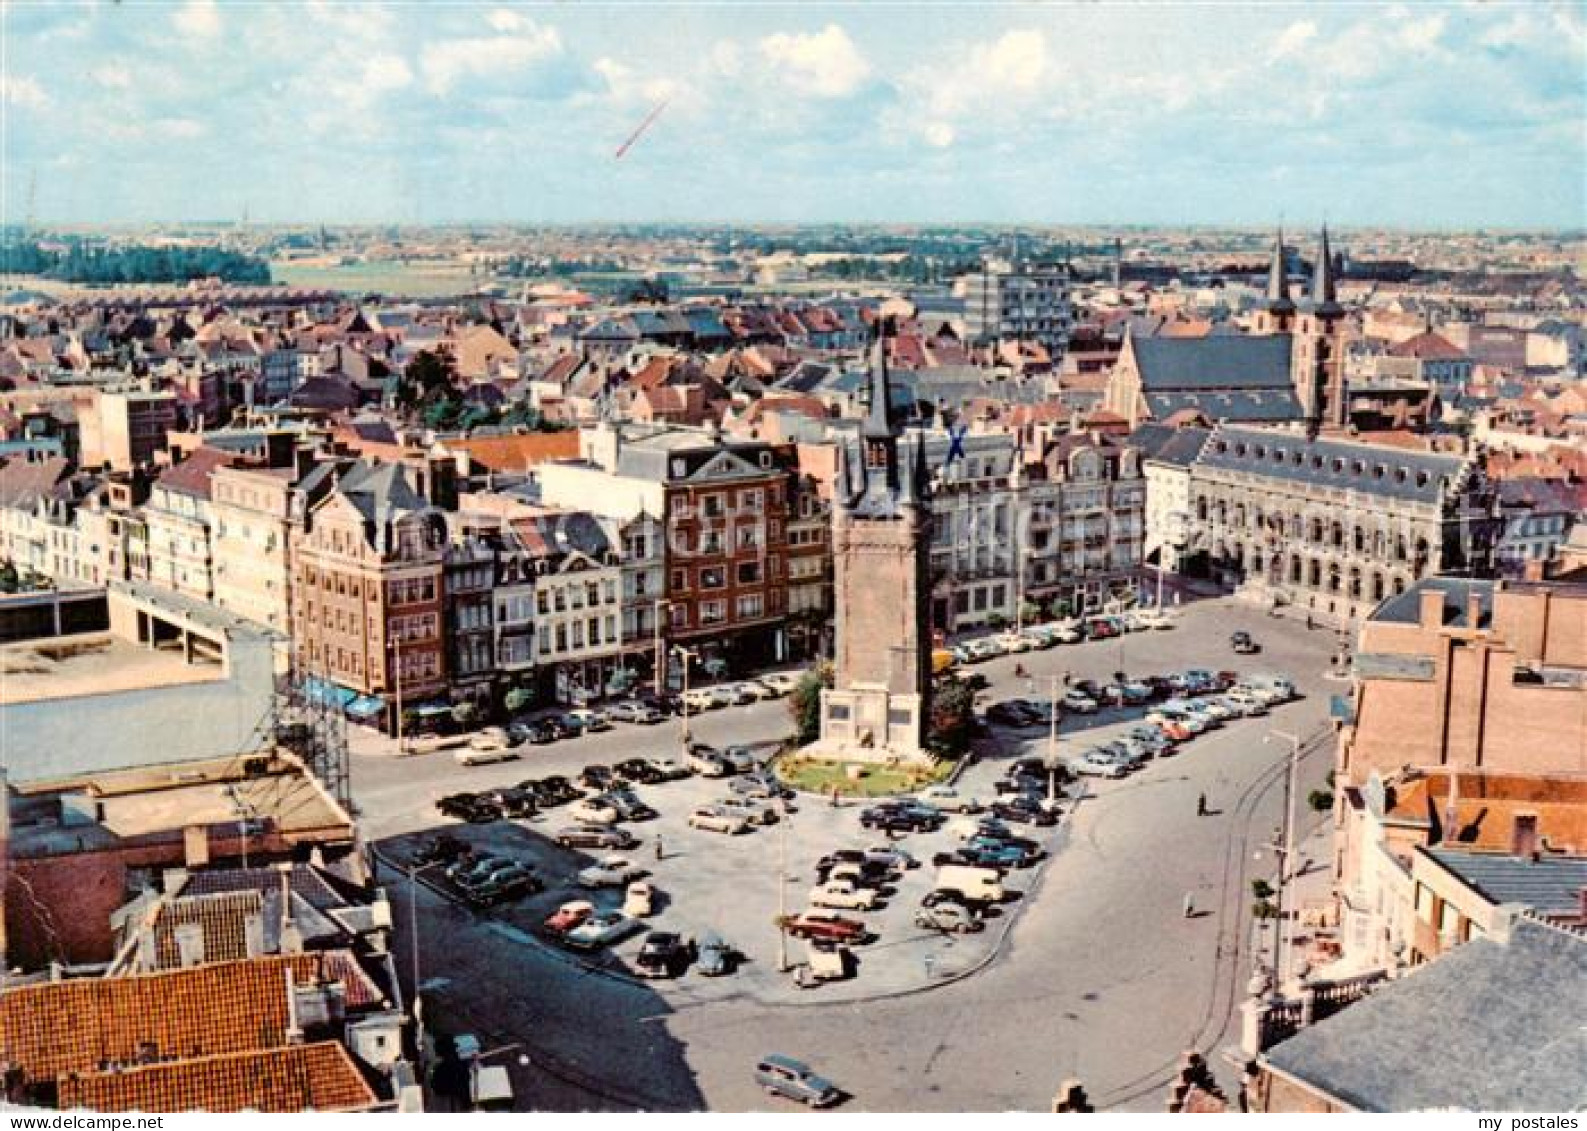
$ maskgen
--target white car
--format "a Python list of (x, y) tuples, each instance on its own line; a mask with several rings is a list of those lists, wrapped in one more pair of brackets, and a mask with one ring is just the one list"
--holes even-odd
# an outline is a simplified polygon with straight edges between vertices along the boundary
[(917, 795), (920, 800), (933, 805), (941, 810), (965, 813), (978, 813), (985, 807), (980, 801), (959, 791), (954, 787), (946, 785), (933, 785), (924, 789)]
[(608, 801), (598, 797), (581, 798), (568, 807), (568, 816), (573, 820), (584, 824), (611, 825), (617, 823), (621, 816), (619, 809)]
[(1126, 762), (1094, 754), (1088, 754), (1071, 762), (1070, 767), (1077, 774), (1087, 776), (1097, 776), (1109, 778), (1122, 778), (1128, 774), (1129, 766)]
[(875, 889), (857, 886), (845, 880), (834, 880), (817, 886), (811, 890), (808, 901), (812, 907), (869, 910), (875, 907), (879, 897)]
[(779, 696), (789, 694), (797, 687), (802, 677), (802, 673), (784, 672), (767, 674), (759, 678), (758, 682), (765, 685), (772, 690), (774, 694)]
[(471, 737), (466, 747), (455, 751), (454, 758), (459, 765), (470, 766), (512, 760), (518, 756), (511, 748), (510, 740), (505, 730), (499, 727), (489, 727)]
[(690, 827), (732, 835), (736, 835), (747, 830), (749, 821), (741, 814), (727, 811), (716, 804), (695, 809), (690, 815), (687, 822)]
[(647, 875), (647, 870), (635, 864), (626, 857), (613, 855), (601, 858), (597, 863), (579, 871), (577, 875), (577, 881), (580, 885), (591, 888), (612, 887), (623, 887), (635, 880)]
[(592, 950), (609, 945), (640, 931), (644, 926), (643, 921), (624, 915), (619, 911), (595, 913), (563, 936), (563, 943), (573, 949)]
[(748, 823), (762, 825), (773, 825), (779, 818), (777, 807), (765, 800), (746, 797), (732, 797), (717, 802), (714, 807), (721, 812), (740, 816)]
[(1061, 707), (1065, 710), (1080, 714), (1089, 714), (1096, 713), (1098, 706), (1097, 702), (1079, 691), (1071, 690), (1066, 692), (1060, 702)]
[(579, 708), (568, 712), (569, 717), (577, 720), (584, 732), (592, 732), (608, 730), (612, 728), (612, 724), (609, 718), (604, 712), (591, 708)]
[(1006, 632), (992, 639), (1007, 654), (1022, 653), (1030, 650), (1033, 646), (1032, 641), (1022, 634), (1014, 632)]
[(689, 713), (697, 713), (715, 709), (723, 704), (708, 690), (693, 689), (681, 696), (683, 705)]

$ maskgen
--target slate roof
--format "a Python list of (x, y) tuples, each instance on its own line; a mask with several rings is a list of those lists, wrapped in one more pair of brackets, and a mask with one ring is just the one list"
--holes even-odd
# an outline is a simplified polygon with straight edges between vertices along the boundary
[(58, 497), (66, 493), (66, 481), (70, 475), (71, 465), (64, 457), (52, 457), (36, 460), (19, 457), (0, 463), (0, 506), (18, 509), (31, 507), (38, 499)]
[(1546, 915), (1574, 915), (1581, 910), (1581, 891), (1587, 887), (1587, 856), (1564, 857), (1544, 855), (1537, 860), (1503, 853), (1460, 851), (1442, 848), (1427, 848), (1427, 853), (1449, 872), (1494, 904), (1518, 903)]
[(1310, 439), (1295, 433), (1222, 426), (1213, 433), (1197, 461), (1197, 467), (1246, 473), (1299, 482), (1316, 487), (1347, 489), (1406, 501), (1437, 504), (1446, 485), (1458, 477), (1465, 466), (1465, 457), (1408, 450), (1328, 438)]
[(339, 492), (349, 498), (367, 518), (373, 519), (377, 516), (395, 512), (423, 510), (428, 504), (410, 485), (402, 465), (393, 463), (368, 463), (358, 460), (343, 474), (338, 485)]
[(1141, 451), (1143, 459), (1185, 467), (1195, 462), (1211, 433), (1209, 429), (1193, 427), (1175, 428), (1160, 424), (1144, 424), (1128, 437), (1128, 442)]
[(1473, 1111), (1572, 1111), (1587, 1108), (1587, 1027), (1583, 1026), (1582, 1002), (1587, 1001), (1587, 937), (1523, 919), (1513, 925), (1507, 942), (1490, 937), (1471, 941), (1268, 1050), (1262, 1058), (1269, 1066), (1357, 1109), (1372, 1112), (1408, 1112), (1434, 1108)]
[(97, 1111), (184, 1112), (198, 1110), (213, 1112), (259, 1111), (276, 1113), (367, 1110), (378, 1100), (346, 1050), (337, 1042), (327, 1041), (278, 1049), (220, 1055), (63, 1079), (59, 1088), (59, 1106), (64, 1109), (82, 1108)]
[(1145, 394), (1175, 392), (1252, 389), (1291, 389), (1291, 338), (1287, 335), (1232, 335), (1194, 338), (1132, 337), (1132, 345)]
[[(1388, 598), (1372, 613), (1370, 619), (1376, 622), (1415, 624), (1420, 622), (1421, 595), (1427, 592), (1441, 592), (1444, 598), (1442, 622), (1445, 626), (1485, 628), (1491, 623), (1496, 581), (1433, 576), (1421, 579), (1404, 591)], [(1468, 608), (1471, 595), (1480, 599), (1479, 624), (1475, 627), (1468, 623)]]
[(1144, 391), (1143, 396), (1154, 419), (1165, 420), (1184, 410), (1192, 410), (1204, 414), (1209, 420), (1228, 420), (1245, 423), (1281, 423), (1301, 419), (1303, 410), (1292, 388), (1287, 387), (1225, 392), (1162, 392)]

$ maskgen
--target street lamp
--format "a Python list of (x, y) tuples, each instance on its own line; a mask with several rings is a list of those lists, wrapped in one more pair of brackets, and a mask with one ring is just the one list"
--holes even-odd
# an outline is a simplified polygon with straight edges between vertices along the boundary
[(682, 659), (682, 693), (680, 697), (681, 742), (683, 755), (687, 756), (691, 736), (688, 723), (690, 662), (699, 662), (700, 654), (698, 650), (676, 645), (671, 650)]
[(424, 872), (441, 865), (442, 861), (433, 861), (417, 867), (410, 865), (407, 870), (409, 882), (409, 902), (412, 998), (412, 1013), (415, 1025), (417, 1055), (421, 1072), (424, 1056), (424, 1027), (420, 1002), (420, 950), (417, 905), (417, 877)]
[(1278, 904), (1279, 924), (1275, 933), (1274, 980), (1276, 986), (1282, 987), (1287, 978), (1289, 965), (1288, 940), (1292, 933), (1288, 928), (1290, 881), (1293, 877), (1294, 823), (1293, 811), (1300, 746), (1300, 738), (1292, 733), (1272, 730), (1263, 742), (1279, 739), (1290, 745), (1289, 762), (1285, 788), (1283, 824), (1283, 843), (1279, 874)]
[(665, 692), (666, 666), (666, 653), (664, 647), (662, 631), (662, 612), (671, 608), (674, 602), (665, 598), (657, 598), (653, 603), (654, 691), (659, 702)]
[(787, 917), (787, 886), (789, 878), (787, 868), (788, 846), (788, 826), (790, 822), (787, 805), (784, 803), (779, 835), (778, 899), (777, 931), (778, 935), (778, 973), (786, 972), (789, 968), (786, 925)]

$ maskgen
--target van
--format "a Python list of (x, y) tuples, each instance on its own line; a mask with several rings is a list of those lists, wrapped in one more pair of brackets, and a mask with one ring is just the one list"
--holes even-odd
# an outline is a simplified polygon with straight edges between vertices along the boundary
[(943, 865), (938, 871), (935, 886), (936, 890), (953, 892), (969, 900), (987, 902), (1000, 902), (1006, 897), (997, 869), (967, 865)]

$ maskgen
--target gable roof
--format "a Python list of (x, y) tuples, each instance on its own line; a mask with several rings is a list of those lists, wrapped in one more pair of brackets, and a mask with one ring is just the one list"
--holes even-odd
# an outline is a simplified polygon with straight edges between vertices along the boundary
[(1438, 502), (1444, 489), (1461, 474), (1467, 461), (1463, 456), (1413, 451), (1335, 439), (1309, 439), (1296, 433), (1252, 428), (1221, 427), (1215, 430), (1196, 461), (1198, 468), (1238, 472), (1306, 483), (1315, 486), (1354, 490), (1368, 494), (1431, 503)]
[(1287, 335), (1215, 335), (1196, 338), (1132, 337), (1131, 343), (1145, 394), (1156, 392), (1271, 389), (1291, 391), (1291, 338)]
[(199, 1110), (214, 1112), (259, 1111), (263, 1112), (338, 1111), (367, 1110), (378, 1100), (346, 1050), (337, 1042), (327, 1041), (276, 1049), (227, 1054), (65, 1078), (60, 1082), (58, 1104), (62, 1109), (85, 1108), (97, 1111), (181, 1112)]
[(1522, 918), (1513, 924), (1507, 940), (1488, 938), (1471, 941), (1266, 1051), (1262, 1059), (1271, 1067), (1361, 1111), (1402, 1112), (1437, 1108), (1473, 1111), (1574, 1111), (1587, 1106), (1587, 1030), (1582, 1027), (1581, 1003), (1587, 1000), (1587, 938)]
[(186, 459), (163, 472), (157, 480), (159, 486), (168, 491), (204, 499), (211, 498), (213, 473), (217, 468), (237, 463), (237, 453), (218, 449), (206, 445), (198, 448)]

